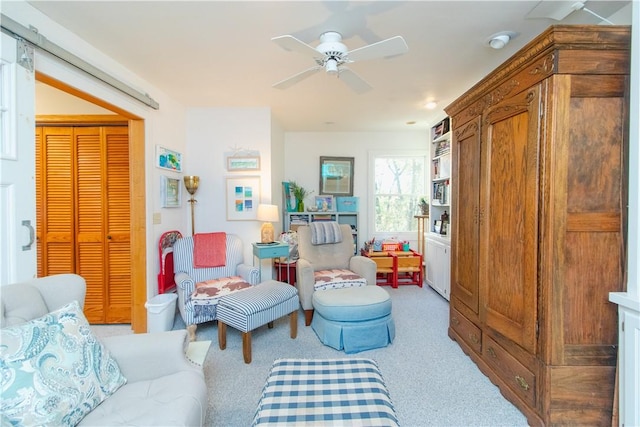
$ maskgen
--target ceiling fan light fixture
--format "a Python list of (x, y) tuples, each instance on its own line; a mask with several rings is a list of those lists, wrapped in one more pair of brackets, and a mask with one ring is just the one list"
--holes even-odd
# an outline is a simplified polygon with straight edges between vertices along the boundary
[(326, 61), (325, 65), (325, 69), (328, 75), (337, 75), (338, 73), (338, 64), (336, 60), (332, 58), (331, 58)]

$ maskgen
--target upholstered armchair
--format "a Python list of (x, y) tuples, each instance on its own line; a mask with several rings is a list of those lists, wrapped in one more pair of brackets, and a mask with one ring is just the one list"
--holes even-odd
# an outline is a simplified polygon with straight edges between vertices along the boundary
[(245, 282), (251, 285), (256, 285), (259, 281), (259, 268), (244, 263), (243, 243), (238, 236), (231, 234), (226, 234), (226, 260), (225, 265), (217, 267), (208, 267), (198, 268), (194, 266), (194, 236), (182, 237), (176, 241), (173, 248), (175, 279), (177, 289), (179, 313), (191, 332), (195, 331), (195, 325), (216, 319), (217, 300), (212, 298), (201, 300), (193, 297), (196, 284), (217, 279), (221, 279), (238, 276)]
[[(360, 277), (363, 284), (376, 286), (376, 265), (374, 261), (366, 257), (354, 254), (354, 245), (350, 226), (346, 224), (338, 224), (342, 237), (340, 242), (336, 243), (312, 244), (312, 226), (301, 226), (297, 228), (299, 257), (296, 270), (297, 278), (296, 286), (298, 290), (301, 305), (305, 313), (305, 325), (310, 326), (313, 315), (312, 295), (315, 290), (325, 287), (336, 287), (361, 286), (355, 277)], [(322, 285), (318, 282), (323, 279), (315, 273), (326, 270), (347, 270), (352, 273), (354, 277), (348, 277), (348, 273), (342, 275), (344, 280), (338, 286), (332, 286), (325, 281)]]

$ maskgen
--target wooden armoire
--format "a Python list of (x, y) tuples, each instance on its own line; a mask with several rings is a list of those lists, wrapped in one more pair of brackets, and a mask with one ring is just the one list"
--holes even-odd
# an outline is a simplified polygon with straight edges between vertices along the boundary
[[(36, 187), (38, 255), (38, 277), (61, 273), (77, 273), (84, 277), (87, 282), (84, 312), (90, 323), (130, 323), (132, 302), (131, 283), (130, 210), (129, 150), (128, 128), (114, 123), (71, 125), (65, 119), (58, 122), (45, 115), (36, 128)], [(89, 118), (89, 122), (97, 121)]]
[(531, 425), (610, 425), (613, 414), (617, 350), (617, 309), (608, 300), (609, 292), (624, 291), (626, 205), (630, 48), (630, 26), (552, 26), (446, 108), (452, 119), (452, 169), (453, 183), (450, 335), (511, 402), (523, 412)]

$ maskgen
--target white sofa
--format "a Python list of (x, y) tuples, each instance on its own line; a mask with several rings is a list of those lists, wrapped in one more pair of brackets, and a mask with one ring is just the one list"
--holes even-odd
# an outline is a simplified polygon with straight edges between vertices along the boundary
[[(186, 357), (187, 334), (185, 330), (147, 334), (134, 334), (105, 338), (100, 340), (116, 361), (121, 373), (126, 379), (126, 383), (84, 417), (78, 425), (124, 426), (150, 426), (154, 425), (179, 426), (201, 426), (204, 422), (208, 399), (202, 367), (193, 364)], [(19, 325), (43, 316), (64, 306), (75, 299), (83, 307), (87, 285), (82, 277), (72, 274), (60, 274), (16, 284), (7, 285), (0, 287), (1, 302), (0, 307), (0, 326), (4, 328)]]

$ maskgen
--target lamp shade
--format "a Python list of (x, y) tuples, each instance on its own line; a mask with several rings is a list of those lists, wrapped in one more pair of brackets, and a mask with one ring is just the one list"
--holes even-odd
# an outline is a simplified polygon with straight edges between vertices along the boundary
[(279, 221), (278, 205), (260, 204), (259, 203), (257, 211), (257, 220), (264, 222), (275, 222)]

